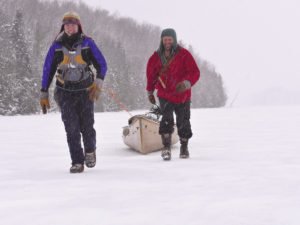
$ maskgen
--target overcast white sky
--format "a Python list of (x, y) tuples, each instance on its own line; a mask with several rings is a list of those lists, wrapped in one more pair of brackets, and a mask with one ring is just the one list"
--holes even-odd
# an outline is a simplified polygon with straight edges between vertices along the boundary
[(112, 13), (117, 13), (121, 16), (131, 17), (141, 22), (146, 22), (158, 25), (163, 28), (172, 27), (176, 29), (179, 38), (192, 45), (202, 58), (209, 60), (223, 76), (231, 98), (240, 90), (239, 102), (245, 101), (260, 92), (273, 88), (280, 88), (298, 92), (300, 81), (300, 32), (299, 28), (300, 16), (300, 3), (296, 0), (205, 0), (127, 0), (87, 0), (83, 1), (94, 7), (100, 7), (108, 10)]

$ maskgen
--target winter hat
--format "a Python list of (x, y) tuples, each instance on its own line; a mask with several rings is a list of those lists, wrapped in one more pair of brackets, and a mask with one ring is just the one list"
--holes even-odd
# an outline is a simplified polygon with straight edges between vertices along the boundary
[(63, 15), (62, 24), (60, 32), (62, 32), (64, 29), (64, 25), (67, 24), (71, 23), (72, 24), (77, 24), (79, 29), (78, 29), (80, 33), (83, 33), (81, 24), (80, 17), (76, 12), (74, 12), (70, 11), (72, 12), (67, 12)]
[(76, 24), (80, 24), (80, 19), (79, 15), (75, 12), (66, 12), (63, 16), (63, 21), (62, 19), (63, 24), (71, 23)]
[(164, 29), (161, 34), (161, 38), (168, 36), (172, 37), (174, 40), (174, 44), (178, 45), (177, 44), (177, 37), (176, 32), (175, 30), (171, 28), (166, 28), (168, 29)]

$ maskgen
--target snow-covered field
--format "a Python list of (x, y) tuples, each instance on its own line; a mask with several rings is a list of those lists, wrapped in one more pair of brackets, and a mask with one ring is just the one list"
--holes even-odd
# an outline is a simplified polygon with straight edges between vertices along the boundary
[(128, 117), (126, 113), (100, 113), (96, 115), (96, 124), (98, 143), (98, 163), (95, 169), (88, 169), (82, 174), (69, 174), (70, 160), (63, 125), (58, 114), (34, 116), (0, 117), (0, 139), (1, 143), (0, 156), (0, 225), (7, 225), (121, 225), (275, 225), (300, 225), (300, 107), (263, 107), (259, 108), (233, 108), (192, 110), (192, 121), (194, 136), (190, 143), (191, 160), (178, 159), (179, 145), (174, 147), (172, 162), (162, 162), (159, 152), (144, 156), (131, 151), (123, 144), (121, 136), (122, 126), (126, 125)]

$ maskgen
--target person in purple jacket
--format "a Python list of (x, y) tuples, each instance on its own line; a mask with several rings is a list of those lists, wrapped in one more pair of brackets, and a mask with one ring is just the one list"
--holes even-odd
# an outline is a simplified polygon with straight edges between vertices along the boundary
[[(71, 173), (80, 173), (84, 171), (84, 162), (87, 167), (91, 168), (96, 165), (96, 132), (94, 128), (94, 103), (99, 97), (107, 69), (106, 61), (100, 50), (92, 39), (83, 33), (79, 15), (73, 12), (66, 12), (63, 17), (62, 26), (60, 32), (50, 48), (48, 52), (44, 63), (40, 103), (44, 114), (50, 109), (48, 89), (55, 75), (56, 77), (56, 85), (54, 98), (60, 108), (62, 120), (64, 124), (72, 163), (70, 170)], [(96, 74), (93, 73), (90, 66), (95, 68)], [(83, 140), (84, 150), (82, 147), (81, 136)]]

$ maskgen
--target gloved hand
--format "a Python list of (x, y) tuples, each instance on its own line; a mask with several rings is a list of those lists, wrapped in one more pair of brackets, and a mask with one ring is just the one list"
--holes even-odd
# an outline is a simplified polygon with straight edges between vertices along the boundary
[(153, 92), (148, 92), (148, 99), (151, 104), (156, 104), (156, 102), (155, 98), (153, 94)]
[(177, 93), (181, 93), (191, 88), (191, 84), (190, 81), (186, 80), (185, 80), (181, 82), (176, 85), (176, 91)]
[(93, 83), (88, 89), (89, 94), (89, 98), (91, 101), (95, 101), (98, 100), (99, 97), (102, 89), (103, 84), (103, 80), (99, 78), (96, 78), (96, 79)]
[(40, 104), (42, 108), (43, 114), (45, 114), (48, 112), (46, 111), (50, 109), (49, 96), (48, 92), (41, 91), (40, 96)]

